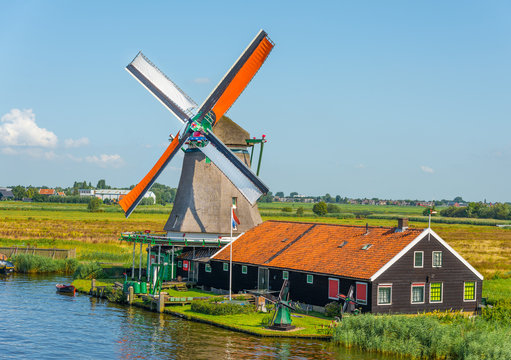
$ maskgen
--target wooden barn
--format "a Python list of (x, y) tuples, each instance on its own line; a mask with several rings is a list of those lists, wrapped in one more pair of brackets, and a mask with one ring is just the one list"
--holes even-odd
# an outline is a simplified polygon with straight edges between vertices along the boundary
[[(280, 290), (285, 278), (290, 281), (290, 298), (294, 301), (319, 306), (338, 300), (338, 294), (348, 294), (349, 288), (353, 285), (355, 298), (363, 304), (362, 311), (377, 313), (415, 313), (425, 311), (456, 309), (474, 312), (481, 300), (483, 276), (477, 271), (431, 229), (412, 229), (407, 227), (407, 219), (400, 220), (397, 227), (372, 227), (277, 221), (266, 221), (243, 234), (232, 243), (232, 257), (233, 263), (232, 288), (234, 292), (256, 289), (263, 290)], [(229, 289), (229, 245), (213, 253), (211, 249), (193, 254), (185, 249), (178, 260), (177, 274), (207, 288)]]

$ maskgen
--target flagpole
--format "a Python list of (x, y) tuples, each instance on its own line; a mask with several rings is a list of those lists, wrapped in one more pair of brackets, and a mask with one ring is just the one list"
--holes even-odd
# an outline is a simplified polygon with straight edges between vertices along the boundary
[(233, 300), (232, 299), (232, 242), (233, 222), (233, 208), (231, 204), (230, 211), (230, 217), (231, 221), (230, 222), (230, 241), (229, 245), (230, 249), (229, 271), (229, 301)]

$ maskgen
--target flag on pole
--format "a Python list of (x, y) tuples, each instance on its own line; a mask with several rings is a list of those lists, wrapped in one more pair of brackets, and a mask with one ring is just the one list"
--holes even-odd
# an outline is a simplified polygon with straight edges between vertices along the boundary
[(240, 223), (240, 221), (236, 215), (234, 211), (234, 207), (232, 207), (231, 212), (231, 225), (233, 230), (237, 230), (237, 225), (241, 224)]

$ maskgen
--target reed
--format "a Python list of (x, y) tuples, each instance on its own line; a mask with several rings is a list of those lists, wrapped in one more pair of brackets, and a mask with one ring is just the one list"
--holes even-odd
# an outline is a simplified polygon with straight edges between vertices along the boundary
[(20, 254), (12, 257), (11, 259), (15, 266), (15, 270), (18, 272), (27, 273), (56, 273), (69, 274), (74, 272), (79, 264), (76, 259), (56, 259), (28, 254)]

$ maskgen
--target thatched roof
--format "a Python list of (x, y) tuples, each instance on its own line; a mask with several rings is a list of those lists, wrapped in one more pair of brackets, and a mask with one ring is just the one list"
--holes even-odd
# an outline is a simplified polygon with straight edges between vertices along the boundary
[(228, 117), (226, 116), (222, 116), (219, 121), (217, 121), (213, 128), (213, 131), (216, 136), (223, 141), (225, 145), (230, 146), (238, 146), (247, 147), (246, 139), (250, 139), (250, 134), (244, 129)]

